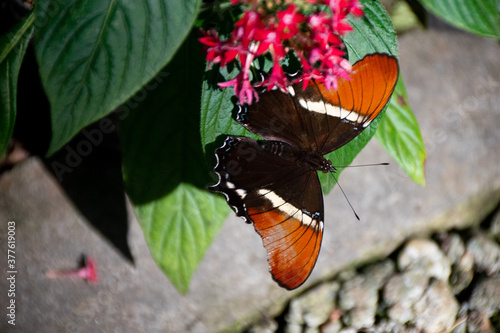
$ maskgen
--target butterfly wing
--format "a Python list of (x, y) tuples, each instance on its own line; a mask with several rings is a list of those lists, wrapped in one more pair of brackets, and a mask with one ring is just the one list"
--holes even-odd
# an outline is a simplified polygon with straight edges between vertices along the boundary
[(320, 250), (323, 228), (323, 199), (320, 185), (316, 172), (302, 168), (294, 160), (291, 147), (284, 142), (258, 141), (243, 137), (228, 137), (222, 146), (216, 150), (218, 163), (214, 170), (220, 179), (211, 189), (223, 193), (226, 197), (229, 205), (235, 209), (237, 215), (254, 224), (255, 229), (260, 235), (268, 255), (270, 271), (274, 279), (282, 286), (288, 289), (293, 289), (299, 286), (307, 279), (313, 268)]
[(388, 102), (396, 84), (399, 70), (396, 58), (390, 55), (382, 54), (371, 54), (354, 64), (350, 80), (338, 79), (338, 90), (327, 90), (324, 84), (312, 81), (304, 91), (301, 83), (297, 84), (290, 88), (288, 94), (275, 90), (262, 94), (258, 103), (243, 107), (238, 114), (237, 120), (251, 131), (267, 139), (283, 141), (307, 149), (312, 149), (319, 152), (323, 155), (339, 148), (361, 133), (380, 113)]

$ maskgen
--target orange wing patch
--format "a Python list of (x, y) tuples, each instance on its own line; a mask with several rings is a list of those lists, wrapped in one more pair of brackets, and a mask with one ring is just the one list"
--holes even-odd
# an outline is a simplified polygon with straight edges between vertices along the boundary
[(256, 231), (261, 235), (264, 246), (268, 254), (268, 260), (271, 274), (276, 281), (282, 286), (288, 289), (294, 289), (301, 285), (309, 276), (314, 266), (319, 253), (322, 237), (323, 222), (310, 216), (297, 208), (294, 212), (280, 210), (279, 206), (272, 210), (264, 212), (256, 208), (249, 208), (248, 213), (254, 224)]
[(395, 87), (398, 77), (398, 65), (395, 57), (383, 54), (373, 54), (367, 56), (353, 65), (351, 77), (351, 80), (339, 79), (337, 91), (333, 90), (327, 90), (323, 84), (318, 83), (318, 87), (325, 100), (334, 105), (339, 106), (346, 110), (353, 111), (363, 116), (369, 116), (366, 120), (372, 121), (382, 110), (387, 103)]

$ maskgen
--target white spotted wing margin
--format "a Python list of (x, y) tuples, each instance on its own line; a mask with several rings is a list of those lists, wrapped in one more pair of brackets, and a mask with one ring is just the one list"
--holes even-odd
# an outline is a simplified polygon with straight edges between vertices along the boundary
[(298, 159), (293, 147), (285, 143), (276, 141), (257, 141), (250, 138), (229, 136), (221, 147), (216, 150), (217, 164), (214, 170), (220, 180), (210, 189), (224, 194), (229, 205), (235, 210), (236, 214), (249, 223), (253, 223), (255, 229), (262, 238), (263, 244), (268, 254), (269, 269), (275, 281), (284, 288), (293, 289), (304, 283), (315, 265), (321, 246), (323, 231), (323, 196), (316, 171), (305, 167)]

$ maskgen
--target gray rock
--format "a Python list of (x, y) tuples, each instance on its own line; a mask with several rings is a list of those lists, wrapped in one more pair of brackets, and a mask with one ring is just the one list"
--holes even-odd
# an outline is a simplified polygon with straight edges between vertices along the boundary
[(401, 301), (392, 305), (388, 310), (388, 317), (395, 322), (400, 324), (404, 324), (415, 319), (415, 315), (411, 303), (403, 301)]
[(325, 325), (321, 327), (321, 332), (324, 333), (339, 333), (342, 327), (342, 323), (340, 322), (331, 322), (333, 323), (328, 323)]
[(341, 287), (339, 293), (339, 298), (338, 300), (340, 308), (345, 311), (348, 311), (356, 307), (364, 306), (368, 304), (376, 306), (378, 299), (378, 294), (377, 287), (369, 282), (372, 282), (361, 275), (358, 275), (353, 278), (344, 282)]
[(408, 272), (397, 274), (391, 277), (385, 286), (383, 293), (384, 301), (390, 305), (402, 302), (409, 304), (414, 304), (422, 296), (428, 285), (428, 277), (420, 273)]
[(428, 239), (415, 239), (408, 242), (398, 257), (398, 267), (401, 271), (410, 270), (445, 281), (447, 281), (451, 272), (451, 266), (449, 260), (439, 248), (437, 244), (433, 241)]
[(500, 246), (495, 242), (483, 234), (476, 235), (467, 242), (467, 252), (472, 254), (474, 258), (475, 265), (478, 270), (486, 273), (490, 275), (500, 272)]
[(452, 272), (449, 281), (452, 287), (452, 292), (456, 295), (465, 289), (471, 282), (474, 276), (474, 260), (472, 254), (466, 252), (460, 259), (457, 264), (452, 265)]
[(500, 277), (491, 277), (493, 278), (488, 278), (480, 282), (474, 287), (470, 301), (470, 308), (477, 310), (483, 313), (488, 317), (491, 317), (492, 315), (500, 310)]
[(286, 317), (286, 321), (291, 324), (296, 324), (301, 325), (305, 324), (309, 327), (316, 328), (326, 322), (335, 306), (335, 301), (339, 287), (339, 282), (331, 282), (322, 284), (301, 296), (298, 297), (292, 300), (290, 304), (290, 310)]
[(285, 319), (287, 323), (287, 327), (295, 325), (297, 325), (301, 326), (305, 324), (303, 316), (303, 305), (299, 298), (295, 298), (291, 300), (288, 313), (286, 314)]
[(420, 300), (413, 306), (416, 317), (415, 321), (416, 327), (420, 328), (428, 332), (439, 332), (451, 328), (455, 321), (459, 307), (458, 303), (447, 284), (441, 280), (435, 279), (429, 286)]
[(461, 257), (465, 254), (465, 244), (461, 237), (457, 234), (453, 233), (451, 234), (446, 234), (441, 237), (441, 248), (448, 258), (453, 265), (459, 262)]
[(392, 276), (385, 286), (383, 293), (384, 302), (389, 305), (388, 314), (389, 318), (397, 323), (403, 324), (407, 322), (415, 319), (415, 314), (412, 307), (422, 296), (428, 285), (429, 278), (426, 275), (409, 271)]
[(467, 324), (468, 312), (469, 308), (468, 303), (462, 303), (457, 314), (457, 319), (455, 324), (455, 328), (450, 332), (452, 333), (467, 333)]
[(408, 327), (399, 323), (397, 323), (393, 321), (382, 320), (381, 322), (365, 331), (368, 333), (419, 333), (421, 332), (417, 329), (413, 327)]
[(492, 327), (491, 321), (488, 316), (480, 311), (474, 310), (469, 313), (467, 321), (467, 327), (468, 333), (495, 333)]
[(338, 333), (357, 333), (357, 330), (355, 328), (349, 327), (348, 328), (344, 328)]
[(500, 210), (499, 210), (494, 214), (489, 230), (490, 234), (498, 241), (500, 242)]
[(300, 324), (290, 323), (286, 325), (285, 329), (285, 333), (302, 333), (303, 331), (303, 325)]
[(306, 327), (304, 331), (302, 332), (307, 333), (320, 333), (321, 331), (319, 327)]
[(395, 265), (393, 261), (389, 259), (367, 266), (362, 272), (362, 275), (371, 280), (374, 285), (379, 289), (383, 287), (394, 272), (395, 270)]
[(254, 325), (247, 330), (248, 333), (274, 333), (278, 329), (278, 325), (276, 321), (272, 319), (265, 319)]
[(356, 277), (359, 274), (353, 269), (348, 269), (341, 271), (337, 276), (337, 280), (341, 282), (344, 282), (352, 279)]
[(363, 275), (358, 275), (350, 280), (344, 282), (339, 292), (339, 307), (348, 313), (342, 318), (347, 325), (351, 325), (356, 328), (368, 327), (374, 324), (377, 307), (378, 297), (378, 287), (373, 280)]
[(373, 326), (375, 322), (376, 307), (370, 306), (359, 306), (352, 309), (345, 314), (342, 319), (345, 325), (356, 329), (367, 328)]
[(331, 313), (329, 317), (329, 319), (327, 323), (321, 326), (321, 332), (324, 333), (337, 333), (341, 330), (343, 326), (341, 318), (342, 318), (343, 313), (342, 311), (338, 309), (334, 309)]

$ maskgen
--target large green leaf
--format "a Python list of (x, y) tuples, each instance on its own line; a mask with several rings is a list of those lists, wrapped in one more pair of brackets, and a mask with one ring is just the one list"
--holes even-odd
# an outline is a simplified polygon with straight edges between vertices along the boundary
[(384, 117), (380, 123), (375, 136), (384, 147), (403, 169), (414, 181), (421, 185), (425, 185), (425, 164), (426, 154), (424, 145), (417, 121), (408, 103), (406, 92), (402, 78), (400, 77), (394, 93)]
[(49, 154), (57, 150), (82, 128), (109, 113), (129, 98), (153, 77), (171, 59), (191, 28), (198, 12), (201, 0), (146, 0), (138, 1), (116, 0), (85, 1), (77, 0), (46, 0), (38, 2), (35, 7), (36, 15), (36, 53), (43, 84), (51, 105), (52, 139), (49, 149)]
[(471, 32), (485, 36), (500, 39), (500, 18), (497, 0), (473, 0), (468, 1), (460, 0), (419, 0), (425, 8), (444, 20), (458, 27)]
[(0, 158), (5, 151), (13, 132), (16, 116), (17, 86), (18, 73), (26, 50), (33, 31), (34, 16), (32, 12), (29, 16), (15, 27), (8, 33), (0, 38)]
[(200, 92), (204, 67), (204, 60), (198, 40), (192, 35), (185, 43), (168, 66), (162, 70), (156, 78), (119, 110), (123, 119), (120, 133), (123, 153), (123, 170), (126, 189), (133, 205), (153, 258), (180, 292), (187, 292), (190, 278), (212, 240), (224, 221), (229, 211), (224, 199), (205, 190), (206, 186), (213, 182), (203, 154), (199, 130), (200, 114)]
[(138, 217), (151, 253), (155, 261), (180, 293), (188, 292), (190, 278), (203, 258), (214, 237), (218, 232), (229, 211), (224, 199), (209, 193), (188, 183), (179, 183), (176, 188), (163, 197), (148, 204), (135, 205), (135, 212)]

